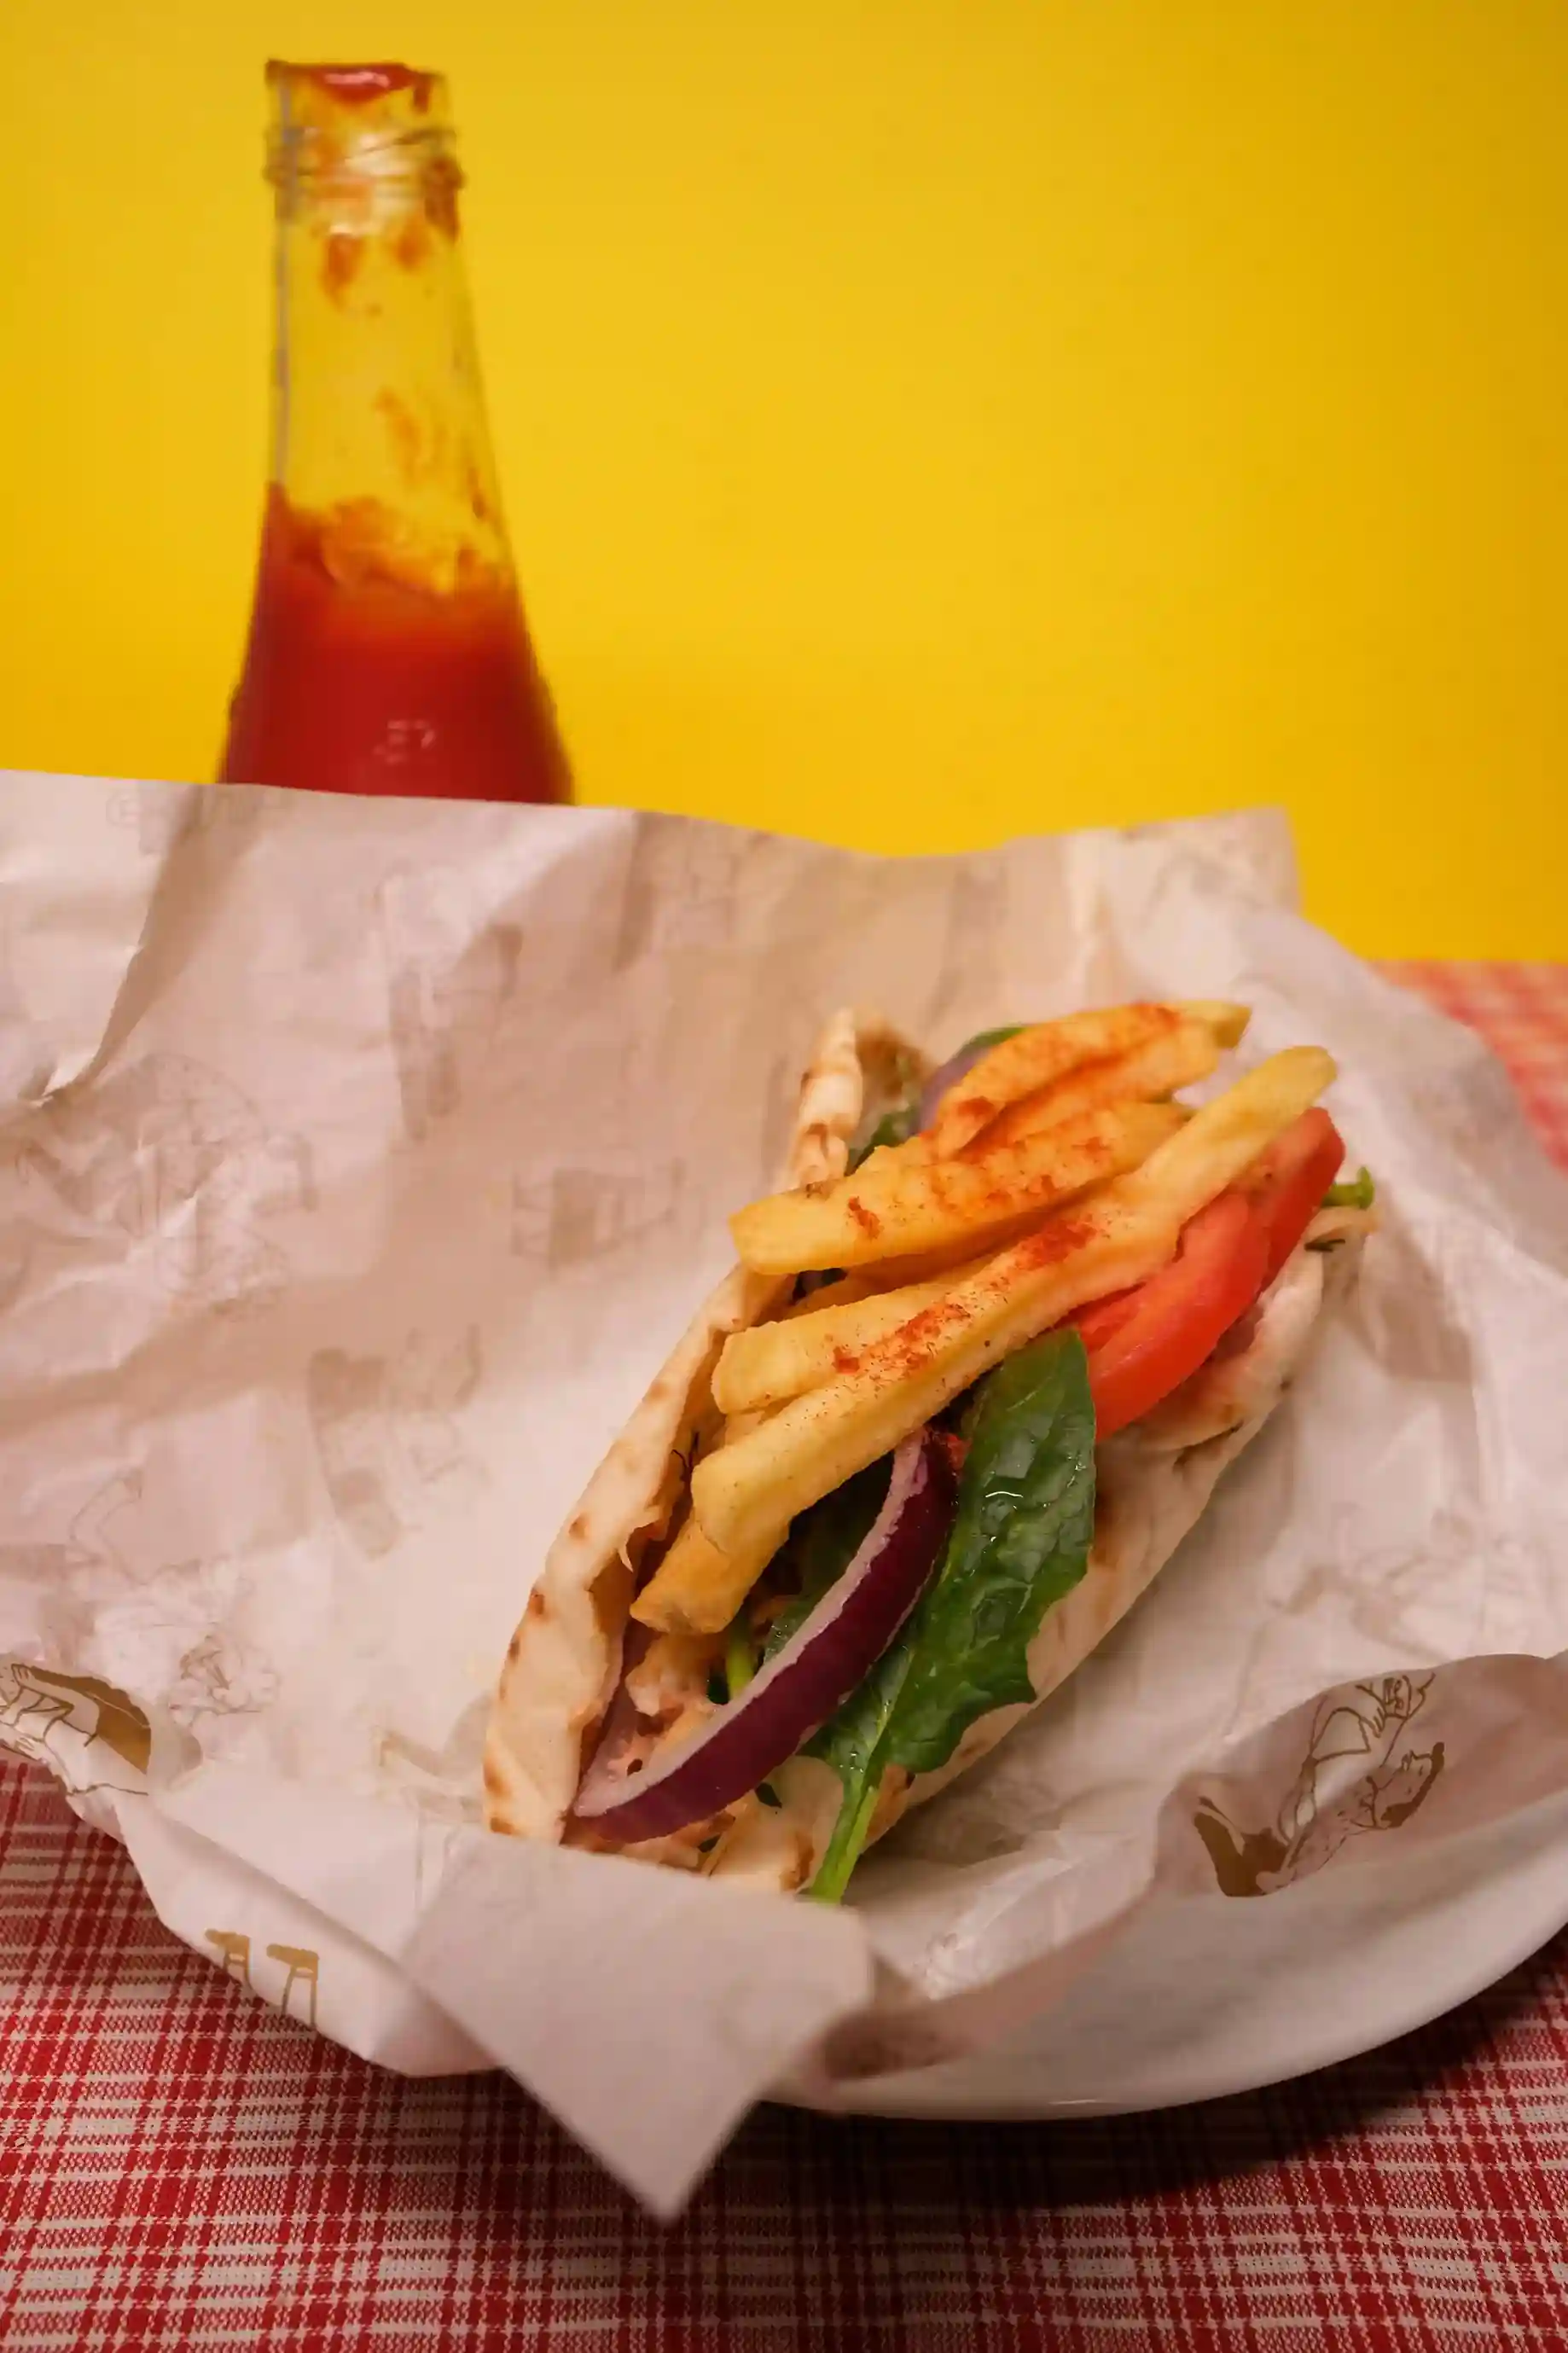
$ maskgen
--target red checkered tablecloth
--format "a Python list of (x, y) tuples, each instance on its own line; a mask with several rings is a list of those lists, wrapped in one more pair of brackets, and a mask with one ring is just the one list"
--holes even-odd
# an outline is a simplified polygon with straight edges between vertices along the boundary
[[(446, 2353), (488, 2348), (795, 2353), (795, 2348), (1062, 2348), (1062, 2353), (1230, 2353), (1568, 2348), (1568, 1933), (1487, 1996), (1381, 2052), (1265, 2094), (1143, 2118), (1048, 2126), (869, 2125), (763, 2111), (743, 2130), (679, 2225), (654, 2226), (504, 2078), (413, 2084), (374, 2070), (254, 2001), (161, 1929), (120, 1849), (77, 1824), (41, 1772), (5, 1764), (0, 1780), (0, 2340), (5, 2353), (126, 2353), (142, 2348)], [(1552, 1148), (1568, 1162), (1568, 966), (1405, 965), (1394, 974), (1487, 1034)]]

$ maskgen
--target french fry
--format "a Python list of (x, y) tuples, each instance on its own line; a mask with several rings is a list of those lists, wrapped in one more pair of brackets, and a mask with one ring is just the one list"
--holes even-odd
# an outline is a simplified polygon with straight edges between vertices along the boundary
[(1068, 1198), (1140, 1164), (1186, 1116), (1176, 1107), (1136, 1103), (1104, 1107), (1013, 1147), (962, 1163), (894, 1163), (879, 1168), (875, 1157), (856, 1173), (829, 1185), (773, 1196), (739, 1212), (730, 1222), (742, 1260), (757, 1271), (780, 1275), (808, 1270), (855, 1267), (955, 1244), (974, 1250), (989, 1234), (1031, 1216), (1043, 1215)]
[(1249, 1015), (1244, 1007), (1197, 1001), (1190, 1004), (1140, 1003), (1079, 1013), (1023, 1029), (989, 1050), (941, 1100), (931, 1131), (935, 1155), (943, 1159), (962, 1151), (1011, 1104), (1086, 1065), (1121, 1056), (1189, 1022), (1196, 1022), (1211, 1032), (1217, 1047), (1234, 1046), (1244, 1033)]
[[(977, 1258), (972, 1234), (941, 1248), (879, 1261), (844, 1278), (842, 1292), (838, 1283), (824, 1287), (807, 1303), (818, 1308), (839, 1303), (841, 1298), (865, 1297), (930, 1282), (943, 1274), (952, 1282)], [(986, 1254), (1010, 1244), (1038, 1227), (1043, 1213), (1036, 1209), (984, 1238)], [(853, 1283), (863, 1286), (853, 1293), (848, 1287)]]
[(1016, 1143), (1093, 1109), (1132, 1100), (1153, 1101), (1208, 1076), (1216, 1068), (1221, 1051), (1213, 1029), (1202, 1021), (1185, 1018), (1168, 1031), (1162, 1031), (1124, 1053), (1088, 1063), (1031, 1094), (1021, 1097), (995, 1118), (963, 1150), (965, 1158)]
[(786, 1401), (850, 1366), (862, 1350), (942, 1298), (957, 1282), (978, 1271), (982, 1261), (972, 1261), (930, 1281), (838, 1303), (734, 1334), (727, 1340), (713, 1378), (714, 1402), (731, 1417), (752, 1414)]
[[(693, 1515), (689, 1517), (668, 1549), (655, 1575), (630, 1606), (633, 1618), (660, 1632), (687, 1635), (714, 1633), (728, 1625), (776, 1549), (778, 1539), (770, 1539), (760, 1553), (754, 1546), (726, 1552), (712, 1543)], [(764, 1433), (760, 1428), (752, 1438), (735, 1442), (750, 1444)]]
[[(1137, 1169), (1047, 1219), (1039, 1229), (862, 1354), (858, 1366), (784, 1405), (756, 1432), (698, 1463), (692, 1480), (693, 1517), (714, 1545), (733, 1557), (768, 1558), (796, 1514), (898, 1444), (996, 1362), (1080, 1306), (1148, 1277), (1173, 1255), (1182, 1227), (1243, 1171), (1331, 1082), (1335, 1065), (1320, 1049), (1302, 1047), (1279, 1053), (1194, 1114)], [(669, 1574), (668, 1558), (643, 1599)]]
[(1231, 1050), (1239, 1044), (1250, 1023), (1251, 1008), (1236, 1003), (1221, 1000), (1184, 1000), (1176, 1002), (1175, 1010), (1184, 1018), (1199, 1021), (1211, 1030), (1221, 1050)]
[[(778, 1312), (781, 1319), (798, 1319), (807, 1314), (931, 1281), (944, 1273), (952, 1279), (975, 1257), (973, 1246), (961, 1240), (940, 1249), (878, 1261), (854, 1270), (819, 1286)], [(1037, 1212), (1025, 1222), (1029, 1226), (1038, 1222)], [(1005, 1231), (1002, 1240), (1010, 1240), (1019, 1237)]]
[(1237, 1081), (1227, 1091), (1199, 1109), (1129, 1176), (1126, 1186), (1128, 1198), (1168, 1198), (1176, 1201), (1183, 1224), (1247, 1168), (1270, 1143), (1317, 1101), (1337, 1075), (1333, 1059), (1321, 1047), (1300, 1046), (1280, 1050)]
[(896, 1287), (896, 1280), (885, 1280), (884, 1265), (855, 1270), (817, 1286), (779, 1311), (783, 1319), (795, 1319), (831, 1305), (839, 1305), (866, 1298), (881, 1290)]
[(763, 1406), (728, 1414), (724, 1422), (720, 1440), (721, 1445), (731, 1444), (751, 1434), (752, 1430), (761, 1426), (767, 1418), (767, 1410)]
[[(778, 1320), (795, 1320), (827, 1308), (840, 1306), (931, 1281), (944, 1273), (952, 1280), (976, 1257), (973, 1245), (961, 1240), (938, 1250), (873, 1262), (824, 1282), (777, 1312)], [(1020, 1233), (1038, 1222), (1038, 1211), (1020, 1221)], [(1019, 1237), (1005, 1229), (994, 1246)]]

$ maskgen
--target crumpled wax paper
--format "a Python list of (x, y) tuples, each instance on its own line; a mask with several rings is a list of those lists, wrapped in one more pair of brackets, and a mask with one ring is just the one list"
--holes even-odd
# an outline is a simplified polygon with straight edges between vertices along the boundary
[[(328, 798), (12, 774), (0, 799), (0, 1738), (53, 1767), (85, 1816), (123, 1840), (163, 1920), (246, 1987), (375, 2061), (412, 2073), (506, 2066), (656, 2210), (672, 2211), (747, 2105), (775, 2086), (831, 2105), (858, 2076), (942, 2057), (1003, 2033), (1054, 1999), (1160, 1889), (1252, 1894), (1498, 1818), (1568, 1782), (1568, 1550), (1560, 1500), (1568, 1197), (1479, 1043), (1382, 980), (1297, 915), (1288, 832), (1271, 814), (1027, 839), (969, 857), (887, 860), (667, 817)], [(844, 1001), (881, 1008), (940, 1055), (979, 1027), (1142, 994), (1239, 998), (1257, 1008), (1244, 1058), (1311, 1039), (1341, 1060), (1332, 1108), (1378, 1181), (1385, 1222), (1301, 1381), (1149, 1597), (1051, 1704), (864, 1865), (847, 1910), (774, 1900), (636, 1864), (492, 1838), (480, 1827), (477, 1765), (491, 1681), (547, 1542), (692, 1307), (729, 1261), (726, 1214), (773, 1181), (800, 1069), (821, 1017)]]

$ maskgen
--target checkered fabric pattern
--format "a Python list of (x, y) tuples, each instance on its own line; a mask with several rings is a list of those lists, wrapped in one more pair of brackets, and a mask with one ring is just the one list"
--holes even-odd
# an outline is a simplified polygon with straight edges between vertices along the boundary
[[(560, 2347), (587, 2353), (788, 2353), (817, 2348), (936, 2353), (1054, 2348), (1064, 2353), (1489, 2353), (1495, 2347), (1568, 2348), (1568, 1933), (1481, 2000), (1379, 2053), (1269, 2092), (1152, 2117), (1052, 2126), (844, 2124), (768, 2110), (752, 2118), (679, 2226), (654, 2226), (505, 2079), (412, 2084), (373, 2070), (246, 1997), (160, 1928), (121, 1850), (77, 1824), (41, 1772), (6, 1764), (0, 1774), (0, 2340), (5, 2353), (127, 2353), (145, 2348), (278, 2353), (483, 2353)], [(1549, 1142), (1568, 1162), (1568, 967), (1421, 965), (1394, 972), (1493, 1039)]]
[(1568, 965), (1557, 964), (1403, 962), (1385, 965), (1386, 975), (1418, 992), (1440, 1011), (1478, 1029), (1507, 1067), (1524, 1107), (1553, 1156), (1568, 1166)]

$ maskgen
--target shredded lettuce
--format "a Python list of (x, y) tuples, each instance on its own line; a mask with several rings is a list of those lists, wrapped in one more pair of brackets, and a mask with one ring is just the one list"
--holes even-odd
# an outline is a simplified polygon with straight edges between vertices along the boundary
[(726, 1701), (737, 1698), (753, 1678), (756, 1665), (748, 1603), (742, 1607), (728, 1630), (723, 1672)]
[(1325, 1208), (1354, 1208), (1366, 1210), (1374, 1205), (1375, 1187), (1370, 1172), (1363, 1165), (1354, 1179), (1337, 1183), (1330, 1187), (1322, 1202)]
[(877, 1149), (905, 1143), (918, 1131), (920, 1124), (920, 1106), (918, 1097), (901, 1103), (884, 1114), (866, 1138), (852, 1148), (847, 1163), (847, 1173), (854, 1173)]
[(960, 1050), (963, 1055), (978, 1054), (1021, 1033), (1026, 1023), (1002, 1026), (978, 1033), (970, 1039)]

